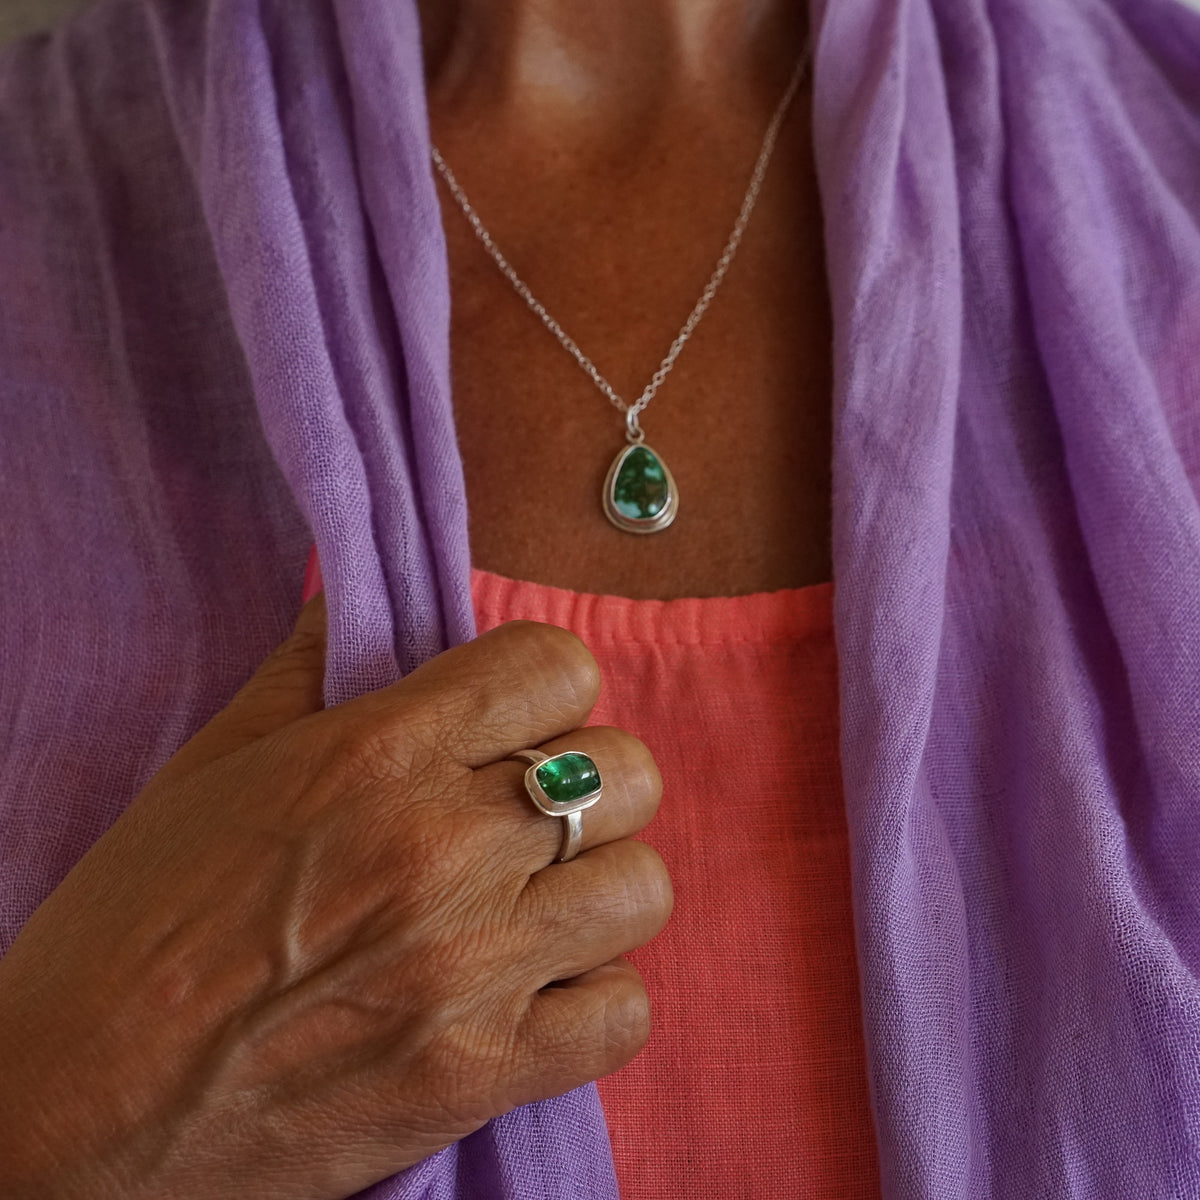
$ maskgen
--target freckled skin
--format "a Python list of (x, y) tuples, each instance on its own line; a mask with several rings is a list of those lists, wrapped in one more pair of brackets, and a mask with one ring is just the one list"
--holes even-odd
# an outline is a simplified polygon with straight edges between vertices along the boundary
[[(717, 296), (642, 419), (648, 442), (668, 462), (679, 489), (679, 516), (662, 533), (640, 536), (614, 529), (600, 509), (603, 478), (624, 441), (622, 417), (522, 301), (488, 256), (440, 182), (452, 287), (452, 365), (456, 420), (466, 476), (473, 562), (484, 569), (542, 583), (640, 598), (736, 594), (812, 584), (830, 579), (831, 321), (826, 287), (820, 206), (811, 145), (811, 76), (793, 101), (741, 249)], [(607, 109), (599, 92), (576, 104), (566, 83), (537, 92), (505, 79), (441, 88), (433, 55), (430, 117), (435, 139), (500, 248), (533, 291), (627, 401), (639, 395), (697, 299), (730, 232), (769, 118), (786, 84), (805, 31), (791, 23), (759, 58), (754, 82), (666, 83), (651, 71), (641, 92), (636, 63), (628, 68), (632, 98)], [(604, 49), (571, 42), (583, 95)], [(562, 80), (561, 55), (547, 77)]]

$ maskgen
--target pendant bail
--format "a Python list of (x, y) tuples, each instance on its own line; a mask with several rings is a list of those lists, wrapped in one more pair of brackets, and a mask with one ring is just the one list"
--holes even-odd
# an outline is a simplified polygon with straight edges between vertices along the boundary
[(625, 410), (626, 432), (627, 441), (632, 445), (641, 445), (645, 440), (644, 430), (640, 427), (638, 411), (632, 406)]

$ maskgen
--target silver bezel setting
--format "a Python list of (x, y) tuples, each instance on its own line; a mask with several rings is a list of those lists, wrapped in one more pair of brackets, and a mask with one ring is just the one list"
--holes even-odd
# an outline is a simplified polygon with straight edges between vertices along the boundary
[[(642, 440), (624, 447), (612, 461), (605, 480), (603, 495), (603, 508), (606, 516), (613, 525), (624, 531), (639, 534), (648, 534), (658, 532), (668, 527), (676, 516), (678, 505), (678, 493), (674, 479), (666, 460), (656, 451)], [(625, 460), (632, 451), (641, 447), (652, 454), (662, 467), (667, 487), (667, 500), (662, 510), (652, 518), (629, 518), (617, 509), (613, 497), (613, 490), (617, 476)]]
[[(598, 802), (603, 792), (603, 780), (598, 766), (592, 758), (583, 751), (567, 750), (554, 755), (546, 755), (536, 751), (521, 751), (521, 756), (531, 764), (525, 773), (524, 782), (530, 797), (539, 810), (549, 816), (562, 817), (585, 810)], [(600, 782), (595, 790), (574, 801), (556, 802), (546, 794), (537, 780), (536, 771), (545, 763), (569, 754), (584, 755), (594, 764)], [(533, 754), (539, 754), (537, 761), (533, 760)]]

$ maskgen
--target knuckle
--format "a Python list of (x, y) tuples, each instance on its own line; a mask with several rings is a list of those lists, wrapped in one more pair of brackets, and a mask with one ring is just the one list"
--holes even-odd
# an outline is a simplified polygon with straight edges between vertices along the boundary
[(604, 1039), (605, 1057), (616, 1064), (610, 1070), (624, 1064), (637, 1054), (647, 1042), (652, 1028), (652, 1015), (649, 995), (640, 978), (627, 975), (606, 997), (601, 1016)]
[(472, 874), (446, 822), (426, 819), (425, 814), (413, 814), (400, 830), (388, 830), (397, 845), (392, 855), (397, 877), (396, 887), (404, 892), (411, 920), (432, 927), (424, 953), (424, 962), (438, 964), (438, 969), (431, 973), (438, 978), (461, 977), (460, 965), (474, 951), (466, 932), (468, 912), (473, 905), (475, 888)]
[[(532, 1071), (538, 1080), (538, 1095), (551, 1095), (544, 1082), (555, 1079), (560, 1092), (617, 1070), (634, 1057), (645, 1044), (651, 1032), (651, 1004), (639, 973), (623, 958), (597, 970), (583, 990), (568, 1000), (534, 1004), (527, 1012), (517, 1046), (526, 1059), (525, 1073)], [(542, 993), (547, 999), (555, 994), (558, 985), (550, 984)]]
[(397, 896), (425, 911), (438, 904), (448, 905), (480, 889), (487, 845), (460, 793), (469, 785), (470, 771), (447, 761), (434, 748), (391, 731), (381, 732), (374, 720), (357, 721), (320, 749), (311, 794), (325, 806), (335, 806), (348, 850), (372, 862), (387, 862)]
[(417, 718), (421, 738), (429, 745), (457, 744), (469, 728), (502, 742), (523, 716), (523, 704), (503, 674), (486, 671), (477, 676), (431, 698)]
[(548, 715), (568, 726), (578, 725), (594, 704), (600, 689), (600, 669), (582, 641), (564, 628), (521, 619), (503, 624), (462, 646), (445, 653), (456, 656), (445, 671), (422, 677), (420, 667), (406, 691), (403, 712), (392, 714), (406, 724), (411, 739), (442, 747), (475, 744), (488, 737), (503, 742), (525, 739), (531, 724), (540, 728)]
[(430, 1008), (422, 1024), (422, 1039), (415, 1055), (410, 1053), (400, 1065), (407, 1077), (418, 1076), (424, 1106), (472, 1127), (498, 1114), (504, 1106), (496, 1104), (496, 1097), (504, 1092), (513, 1056), (514, 1033), (520, 1018), (511, 1005), (499, 1002)]
[(574, 708), (590, 708), (599, 696), (601, 681), (599, 665), (582, 639), (572, 632), (557, 625), (525, 620), (506, 622), (494, 632), (501, 632), (506, 651), (519, 656), (524, 669), (537, 677), (539, 684), (555, 693), (562, 692), (569, 705)]
[(630, 839), (621, 844), (623, 877), (631, 908), (660, 916), (664, 924), (672, 911), (674, 902), (673, 889), (668, 869), (661, 856), (652, 847), (641, 841)]
[(622, 961), (623, 970), (612, 973), (592, 995), (583, 1011), (576, 1010), (575, 1019), (568, 1024), (559, 1021), (554, 1028), (543, 1031), (543, 1053), (560, 1059), (564, 1067), (571, 1062), (576, 1075), (589, 1079), (595, 1079), (619, 1069), (632, 1059), (648, 1041), (652, 1027), (651, 1005), (644, 983), (627, 961)]
[(601, 931), (620, 932), (625, 950), (648, 941), (664, 927), (674, 906), (673, 890), (667, 869), (660, 856), (644, 843), (629, 839), (609, 844), (576, 860), (583, 869), (569, 875), (565, 891), (556, 885), (540, 886), (537, 874), (526, 887), (521, 907), (534, 928), (562, 935), (594, 936)]
[(321, 631), (315, 628), (299, 625), (261, 660), (250, 681), (253, 685), (260, 686), (265, 682), (277, 679), (306, 678), (312, 672), (311, 658), (324, 652), (325, 640)]
[(645, 790), (645, 794), (655, 812), (661, 801), (663, 790), (663, 780), (657, 764), (649, 748), (639, 740), (635, 739), (638, 749), (637, 761), (642, 773), (641, 783)]
[[(439, 920), (445, 919), (452, 908), (460, 913), (464, 929), (456, 938), (447, 942), (448, 951), (456, 954), (460, 962), (472, 958), (483, 960), (503, 950), (508, 940), (507, 915), (502, 897), (497, 894), (496, 875), (491, 863), (491, 844), (478, 823), (466, 815), (423, 814), (424, 831), (418, 852), (407, 856), (414, 881), (420, 884), (428, 895), (430, 906), (440, 906)], [(471, 916), (481, 912), (486, 916), (485, 927), (478, 932), (479, 942), (475, 943), (465, 927)]]
[(438, 754), (420, 735), (420, 731), (411, 724), (390, 714), (378, 713), (357, 713), (354, 718), (341, 724), (328, 747), (327, 756), (331, 769), (349, 786), (387, 781), (390, 794), (417, 794), (433, 786), (434, 773), (440, 761)]
[(493, 961), (510, 947), (517, 892), (509, 882), (502, 856), (498, 856), (494, 826), (458, 797), (450, 798), (444, 789), (407, 805), (389, 804), (385, 798), (375, 821), (378, 836), (390, 842), (396, 887), (411, 895), (421, 917), (430, 923), (445, 944), (445, 953), (457, 956), (459, 961)]
[(255, 698), (261, 701), (275, 694), (289, 695), (308, 684), (312, 669), (295, 653), (278, 650), (264, 661), (250, 682)]
[(356, 790), (361, 784), (377, 777), (378, 767), (369, 741), (359, 730), (351, 735), (338, 737), (327, 748), (324, 764), (327, 773), (335, 782), (339, 790)]
[(495, 1060), (499, 1047), (507, 1045), (520, 1019), (514, 1004), (523, 989), (523, 973), (514, 962), (509, 938), (477, 920), (471, 905), (458, 896), (423, 913), (409, 913), (420, 929), (405, 940), (403, 952), (386, 975), (385, 986), (404, 999), (407, 1010), (419, 1016), (430, 1033), (425, 1039), (426, 1055), (437, 1058), (446, 1070), (455, 1064)]
[(628, 792), (642, 801), (649, 807), (651, 816), (657, 811), (662, 795), (662, 777), (652, 753), (647, 745), (640, 738), (621, 730), (615, 730), (621, 744), (618, 753), (621, 764), (621, 772)]
[[(503, 1066), (510, 1056), (509, 1039), (502, 1031), (475, 1020), (462, 1020), (448, 1027), (432, 1044), (429, 1051), (429, 1078), (435, 1082), (435, 1094), (441, 1107), (464, 1116), (476, 1116), (475, 1106), (481, 1099), (497, 1091), (503, 1074)], [(492, 1112), (483, 1112), (483, 1117), (492, 1116)]]
[(663, 786), (662, 776), (650, 749), (641, 739), (617, 726), (589, 725), (582, 731), (592, 749), (592, 755), (599, 763), (606, 788), (611, 784), (633, 803), (644, 824), (653, 817), (661, 802)]
[(297, 624), (286, 639), (272, 652), (267, 661), (271, 662), (280, 658), (294, 659), (296, 655), (308, 656), (319, 652), (323, 653), (326, 645), (326, 635), (323, 627), (309, 622)]
[(320, 754), (317, 783), (321, 792), (336, 802), (347, 803), (353, 801), (361, 802), (387, 775), (371, 739), (362, 730), (355, 730), (347, 736), (337, 736), (325, 746)]

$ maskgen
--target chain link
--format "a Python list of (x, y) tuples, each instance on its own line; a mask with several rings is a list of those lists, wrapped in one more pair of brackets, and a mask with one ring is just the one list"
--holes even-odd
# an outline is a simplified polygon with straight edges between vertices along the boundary
[(767, 128), (749, 184), (732, 231), (709, 279), (691, 312), (650, 381), (634, 404), (627, 404), (609, 383), (590, 359), (536, 298), (497, 246), (436, 146), (431, 147), (433, 162), (481, 243), (517, 292), (559, 342), (574, 358), (613, 405), (626, 416), (627, 436), (632, 443), (645, 439), (637, 419), (654, 397), (709, 306), (733, 261), (756, 203), (783, 119), (800, 85), (810, 58), (811, 41), (801, 54), (785, 91)]

